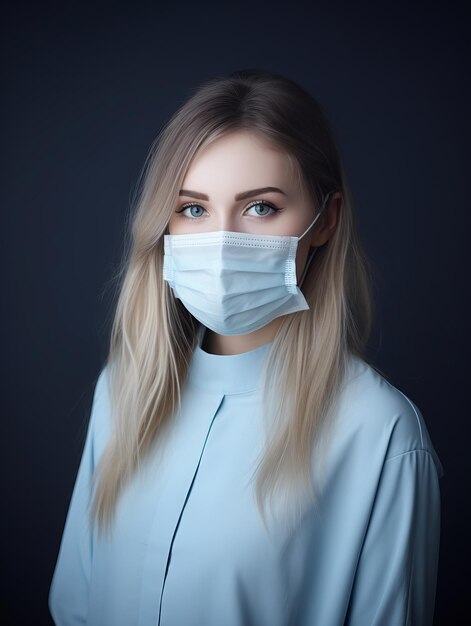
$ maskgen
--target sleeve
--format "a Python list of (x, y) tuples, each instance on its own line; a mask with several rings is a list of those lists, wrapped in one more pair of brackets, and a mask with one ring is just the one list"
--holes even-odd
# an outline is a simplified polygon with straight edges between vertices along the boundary
[(89, 506), (91, 499), (91, 478), (95, 465), (94, 444), (96, 423), (98, 416), (103, 385), (104, 370), (102, 369), (95, 387), (90, 418), (88, 425), (84, 447), (71, 498), (63, 532), (56, 564), (50, 587), (48, 599), (49, 610), (56, 626), (77, 626), (86, 624), (93, 543), (91, 530), (89, 526)]
[(439, 477), (432, 455), (426, 449), (416, 449), (385, 460), (356, 572), (346, 623), (351, 626), (431, 626), (433, 622), (440, 536), (440, 500)]

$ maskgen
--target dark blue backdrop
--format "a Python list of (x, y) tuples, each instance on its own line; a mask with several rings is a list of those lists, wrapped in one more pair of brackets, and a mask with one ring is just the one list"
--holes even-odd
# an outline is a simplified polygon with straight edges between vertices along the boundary
[(420, 407), (445, 470), (442, 482), (442, 533), (435, 624), (455, 624), (468, 612), (468, 562), (464, 556), (470, 522), (466, 476), (469, 429), (468, 372), (468, 312), (464, 297), (469, 288), (469, 65), (469, 28), (464, 3), (416, 6), (412, 3), (306, 3), (294, 1), (279, 6), (254, 0), (224, 5), (220, 2), (139, 4), (130, 9), (115, 1), (107, 10), (74, 2), (5, 9), (2, 24), (3, 62), (2, 202), (3, 404), (2, 610), (6, 624), (48, 624), (47, 595), (84, 438), (95, 380), (106, 353), (112, 294), (107, 285), (120, 259), (130, 199), (150, 144), (163, 124), (202, 79), (251, 66), (285, 74), (309, 89), (327, 111), (343, 154), (365, 247), (376, 269), (377, 323), (371, 346), (376, 364)]

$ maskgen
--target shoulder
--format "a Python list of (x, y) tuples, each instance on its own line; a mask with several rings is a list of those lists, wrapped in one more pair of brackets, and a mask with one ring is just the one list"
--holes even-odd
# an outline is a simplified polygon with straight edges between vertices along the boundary
[(417, 405), (405, 394), (386, 379), (379, 371), (362, 359), (352, 355), (349, 359), (347, 374), (340, 393), (336, 416), (338, 427), (337, 435), (344, 440), (345, 445), (354, 446), (367, 455), (379, 455), (383, 462), (403, 454), (420, 450), (431, 455), (435, 462), (438, 471), (441, 476), (443, 469), (434, 448), (423, 416)]

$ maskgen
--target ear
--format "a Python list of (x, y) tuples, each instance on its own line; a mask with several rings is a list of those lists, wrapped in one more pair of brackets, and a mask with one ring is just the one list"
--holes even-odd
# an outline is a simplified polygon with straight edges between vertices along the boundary
[(335, 192), (330, 198), (328, 204), (324, 210), (318, 221), (315, 225), (309, 241), (311, 246), (319, 247), (326, 243), (335, 230), (337, 223), (339, 213), (341, 209), (342, 200), (342, 196), (341, 192)]

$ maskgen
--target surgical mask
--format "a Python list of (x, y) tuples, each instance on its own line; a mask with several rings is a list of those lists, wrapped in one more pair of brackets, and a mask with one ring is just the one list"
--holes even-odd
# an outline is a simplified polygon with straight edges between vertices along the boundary
[[(296, 273), (296, 254), (298, 243), (313, 227), (324, 210), (330, 194), (328, 194), (320, 210), (313, 221), (301, 236), (278, 236), (226, 231), (173, 235), (164, 235), (164, 254), (163, 277), (189, 312), (206, 327), (221, 335), (242, 335), (258, 330), (277, 317), (298, 311), (307, 310), (309, 306), (297, 284)], [(317, 249), (314, 248), (307, 261), (300, 284)]]

